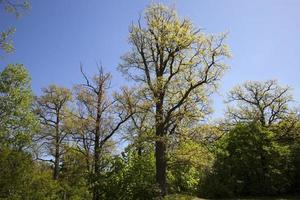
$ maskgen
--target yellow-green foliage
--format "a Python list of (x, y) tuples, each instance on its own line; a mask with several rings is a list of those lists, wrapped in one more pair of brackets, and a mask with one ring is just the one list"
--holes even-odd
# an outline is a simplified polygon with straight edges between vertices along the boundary
[(31, 79), (27, 70), (23, 65), (19, 64), (14, 65), (10, 64), (0, 73), (0, 139), (0, 148), (2, 145), (17, 149), (21, 149), (25, 147), (30, 144), (33, 134), (37, 127), (37, 123), (36, 118), (32, 111), (33, 95), (31, 89)]
[(206, 147), (196, 142), (191, 139), (186, 137), (182, 137), (177, 147), (169, 153), (170, 158), (168, 164), (169, 165), (168, 172), (168, 179), (170, 186), (169, 192), (174, 193), (184, 193), (195, 194), (197, 191), (200, 179), (203, 173), (210, 168), (213, 160), (213, 154), (209, 152)]

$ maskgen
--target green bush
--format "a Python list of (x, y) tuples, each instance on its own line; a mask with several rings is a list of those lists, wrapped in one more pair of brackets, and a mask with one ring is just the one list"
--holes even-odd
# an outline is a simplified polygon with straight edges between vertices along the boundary
[(0, 152), (0, 199), (13, 200), (56, 200), (60, 199), (58, 195), (61, 188), (57, 182), (52, 180), (52, 175), (49, 167), (45, 166), (39, 164), (34, 162), (29, 154), (24, 152), (20, 151), (11, 150), (7, 148), (2, 148)]
[(157, 194), (157, 188), (155, 184), (155, 167), (154, 154), (150, 152), (140, 155), (135, 151), (130, 150), (121, 156), (117, 156), (113, 158), (107, 166), (109, 167), (99, 180), (103, 180), (100, 186), (103, 193), (103, 199), (120, 199), (129, 200), (133, 199), (140, 200), (154, 199)]
[(288, 146), (279, 145), (279, 144), (272, 140), (273, 133), (255, 123), (249, 124), (239, 124), (223, 138), (219, 141), (216, 156), (216, 161), (210, 174), (206, 176), (206, 180), (200, 185), (200, 193), (205, 196), (214, 197), (239, 196), (247, 196), (270, 195), (281, 194), (287, 192), (291, 185), (291, 174), (292, 164), (290, 158), (290, 151)]
[(205, 148), (200, 144), (188, 138), (184, 138), (173, 151), (169, 153), (168, 172), (167, 170), (168, 176), (168, 192), (172, 194), (173, 193), (188, 194), (193, 195), (197, 194), (197, 188), (201, 179), (201, 174), (203, 174), (207, 168), (209, 168), (213, 159), (213, 155)]

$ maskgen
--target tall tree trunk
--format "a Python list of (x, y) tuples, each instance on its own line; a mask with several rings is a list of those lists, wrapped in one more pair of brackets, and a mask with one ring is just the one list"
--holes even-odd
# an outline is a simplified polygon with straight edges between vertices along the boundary
[[(98, 175), (100, 167), (99, 164), (100, 157), (99, 144), (100, 137), (99, 132), (99, 131), (100, 130), (96, 130), (95, 139), (94, 154), (94, 170), (96, 175)], [(99, 126), (95, 126), (98, 128), (99, 129)]]
[[(96, 181), (97, 183), (99, 180), (100, 168), (99, 164), (100, 158), (100, 123), (101, 115), (100, 111), (101, 103), (101, 94), (98, 94), (98, 98), (97, 111), (95, 129), (95, 137), (94, 156), (94, 169)], [(99, 185), (94, 183), (93, 194), (93, 200), (100, 200), (100, 196)]]
[(163, 197), (167, 194), (166, 175), (166, 165), (167, 167), (166, 158), (166, 151), (165, 136), (166, 134), (164, 129), (163, 118), (163, 98), (162, 95), (160, 99), (159, 97), (159, 100), (156, 105), (156, 136), (157, 138), (155, 144), (155, 148), (156, 168), (156, 184), (157, 182), (160, 190), (160, 196)]
[(55, 151), (54, 166), (54, 170), (53, 179), (56, 180), (59, 178), (59, 162), (60, 160), (59, 149), (60, 151), (58, 141), (56, 141)]
[(98, 189), (99, 185), (94, 183), (97, 182), (98, 182), (100, 169), (99, 162), (100, 159), (99, 144), (100, 135), (99, 137), (99, 131), (100, 130), (96, 131), (95, 139), (94, 156), (94, 172), (96, 180), (93, 184), (94, 184), (93, 193), (93, 200), (100, 200), (100, 196), (99, 187)]
[(155, 151), (156, 165), (156, 181), (158, 184), (160, 190), (160, 194), (162, 197), (166, 195), (167, 191), (166, 178), (166, 146), (164, 141), (162, 140), (160, 141), (156, 141), (155, 145), (156, 145)]
[(60, 140), (59, 135), (59, 121), (60, 123), (59, 116), (59, 111), (57, 114), (56, 120), (55, 135), (56, 133), (55, 144), (55, 149), (54, 162), (54, 166), (53, 179), (56, 180), (58, 179), (59, 175), (59, 170), (60, 154), (60, 146), (59, 141), (60, 143), (59, 138)]

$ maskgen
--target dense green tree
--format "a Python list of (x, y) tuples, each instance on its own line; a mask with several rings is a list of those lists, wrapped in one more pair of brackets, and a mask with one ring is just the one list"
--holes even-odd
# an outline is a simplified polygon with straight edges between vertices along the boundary
[(290, 151), (288, 147), (280, 145), (272, 140), (273, 133), (255, 122), (250, 124), (239, 124), (224, 137), (219, 143), (219, 148), (217, 149), (216, 160), (212, 174), (206, 178), (208, 179), (203, 184), (202, 192), (206, 195), (209, 195), (221, 197), (238, 195), (247, 196), (281, 194), (287, 192), (291, 184), (291, 174), (292, 164), (290, 159)]
[[(291, 191), (297, 194), (299, 194), (300, 192), (300, 141), (298, 140), (294, 142), (294, 143), (291, 147), (292, 157), (291, 155), (294, 169), (294, 174), (292, 181), (293, 181), (291, 189)], [(298, 133), (300, 133), (299, 131)]]
[(33, 160), (31, 155), (28, 153), (7, 148), (2, 148), (0, 152), (0, 199), (11, 200), (55, 200), (62, 199), (62, 190), (58, 182), (53, 181), (51, 171), (49, 166), (43, 165)]
[(72, 147), (68, 147), (66, 152), (62, 158), (61, 172), (59, 180), (63, 189), (64, 199), (76, 200), (87, 199), (91, 199), (92, 195), (90, 191), (88, 179), (89, 171), (87, 171), (84, 155), (76, 149)]
[(37, 122), (31, 108), (33, 101), (33, 96), (31, 88), (31, 79), (28, 72), (24, 66), (19, 64), (14, 65), (8, 65), (0, 74), (0, 140), (0, 148), (4, 146), (16, 149), (21, 150), (29, 145), (37, 127)]
[(103, 174), (105, 182), (101, 184), (102, 190), (103, 191), (102, 196), (103, 199), (120, 199), (129, 200), (133, 199), (142, 200), (148, 200), (155, 199), (159, 191), (159, 190), (155, 181), (155, 161), (153, 147), (151, 151), (145, 152), (142, 156), (137, 153), (134, 148), (129, 148), (120, 156), (114, 157), (111, 161), (111, 163), (108, 171), (105, 175)]
[(20, 197), (24, 197), (23, 193), (27, 192), (28, 187), (27, 184), (31, 182), (32, 171), (31, 166), (34, 164), (29, 154), (24, 153), (20, 151), (11, 150), (8, 148), (2, 148), (0, 152), (0, 190), (0, 198), (23, 199)]
[(291, 177), (292, 185), (290, 189), (290, 190), (294, 192), (299, 193), (300, 191), (300, 150), (300, 123), (299, 116), (295, 115), (289, 115), (289, 117), (277, 124), (271, 127), (272, 131), (274, 131), (275, 135), (273, 139), (283, 145), (287, 145), (289, 148), (291, 152), (291, 156), (290, 158), (293, 164), (292, 170), (294, 171), (292, 179)]
[(211, 166), (213, 162), (213, 155), (208, 148), (200, 143), (196, 142), (190, 138), (186, 136), (184, 137), (182, 136), (179, 141), (179, 144), (171, 151), (169, 153), (168, 180), (171, 193), (191, 194), (195, 195), (197, 193), (199, 182), (200, 184), (202, 174), (206, 172)]

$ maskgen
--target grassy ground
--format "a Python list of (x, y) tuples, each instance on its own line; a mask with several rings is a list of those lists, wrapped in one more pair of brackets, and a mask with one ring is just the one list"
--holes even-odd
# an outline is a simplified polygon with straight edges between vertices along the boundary
[[(294, 196), (292, 197), (269, 197), (253, 198), (240, 198), (226, 199), (222, 199), (225, 200), (300, 200), (300, 196)], [(185, 195), (181, 195), (178, 194), (174, 195), (169, 195), (164, 199), (167, 200), (206, 200), (204, 199)]]
[(202, 200), (199, 198), (185, 195), (181, 195), (177, 194), (175, 195), (169, 195), (164, 199), (167, 200)]

